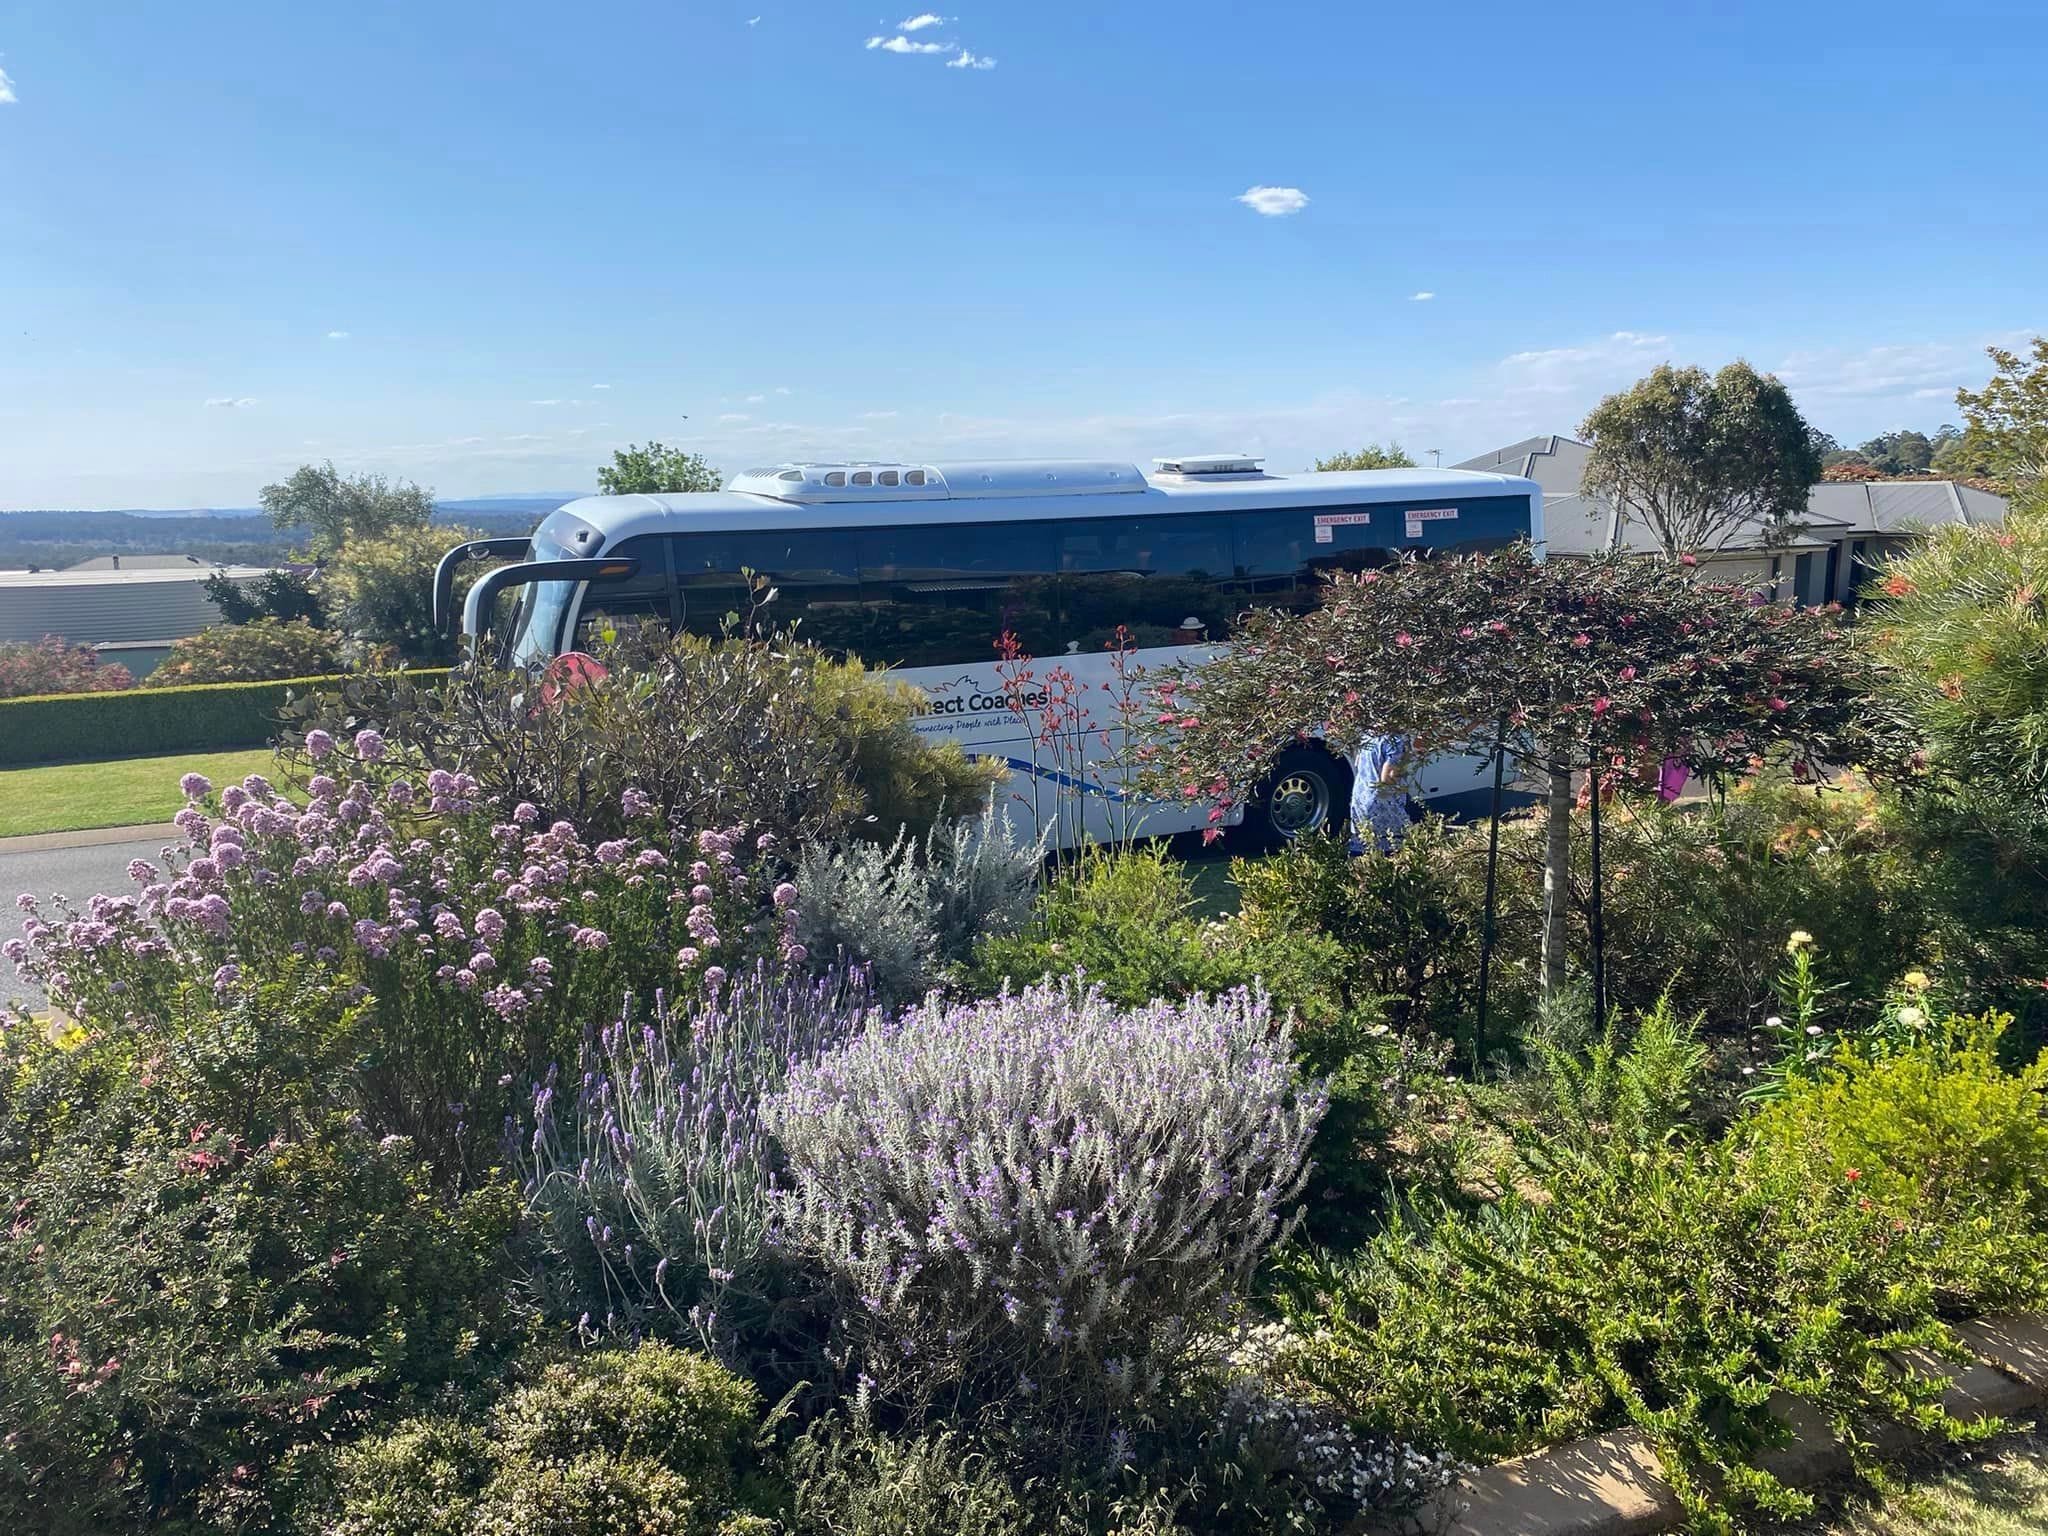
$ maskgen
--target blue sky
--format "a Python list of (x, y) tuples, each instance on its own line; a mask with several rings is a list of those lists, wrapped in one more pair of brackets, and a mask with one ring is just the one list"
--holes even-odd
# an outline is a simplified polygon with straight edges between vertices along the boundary
[(1372, 438), (1460, 457), (1539, 431), (1570, 431), (1597, 397), (1664, 360), (1716, 365), (1738, 355), (1782, 373), (1811, 420), (1845, 438), (1951, 419), (1953, 387), (1983, 378), (1982, 347), (2048, 324), (2048, 5), (1759, 0), (1584, 5), (981, 1), (926, 17), (857, 3), (526, 3), (522, 0), (0, 0), (0, 506), (240, 505), (307, 458), (416, 478), (448, 496), (588, 487), (613, 446), (654, 436), (696, 447), (727, 469), (785, 458), (1264, 451), (1281, 468)]

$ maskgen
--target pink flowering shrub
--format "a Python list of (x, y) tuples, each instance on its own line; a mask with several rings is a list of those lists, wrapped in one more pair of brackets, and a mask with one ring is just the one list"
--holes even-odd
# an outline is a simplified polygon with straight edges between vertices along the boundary
[(1291, 1230), (1325, 1090), (1298, 1078), (1288, 1023), (1274, 1020), (1265, 997), (1242, 992), (1122, 1010), (1074, 979), (962, 1006), (931, 1000), (896, 1023), (872, 1027), (814, 1062), (797, 1064), (765, 1115), (790, 1164), (774, 1202), (787, 1248), (823, 1267), (843, 1293), (842, 1326), (855, 1361), (886, 1393), (1028, 1406), (1096, 1429), (1150, 1400), (1188, 1364), (1199, 1338), (1224, 1320), (1262, 1254)]
[(496, 1143), (516, 1080), (572, 1055), (587, 1020), (615, 1016), (622, 996), (685, 995), (761, 958), (799, 963), (794, 908), (779, 902), (761, 857), (773, 847), (737, 826), (679, 837), (658, 826), (591, 845), (563, 820), (545, 826), (529, 804), (495, 817), (468, 776), (436, 769), (419, 776), (383, 759), (381, 739), (369, 730), (356, 736), (354, 770), (346, 781), (316, 771), (303, 809), (258, 775), (213, 795), (202, 776), (186, 775), (187, 806), (176, 817), (186, 843), (130, 866), (136, 894), (94, 896), (82, 911), (21, 897), (28, 919), (5, 955), (67, 1015), (101, 1024), (165, 1015), (181, 989), (197, 980), (225, 994), (245, 975), (270, 975), (288, 956), (309, 958), (362, 1003), (370, 1022), (361, 1074), (366, 1110), (437, 1157)]

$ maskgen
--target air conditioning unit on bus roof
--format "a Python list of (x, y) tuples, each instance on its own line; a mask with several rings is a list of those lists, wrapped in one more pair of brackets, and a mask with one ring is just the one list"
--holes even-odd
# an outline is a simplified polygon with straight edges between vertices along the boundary
[(1263, 457), (1238, 454), (1203, 454), (1154, 459), (1157, 472), (1185, 477), (1221, 475), (1262, 474)]

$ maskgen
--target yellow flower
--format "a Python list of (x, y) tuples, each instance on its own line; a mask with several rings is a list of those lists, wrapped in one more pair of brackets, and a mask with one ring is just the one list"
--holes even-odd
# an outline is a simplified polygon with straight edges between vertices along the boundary
[(1797, 955), (1800, 951), (1813, 945), (1815, 940), (1807, 930), (1797, 929), (1790, 934), (1785, 947), (1788, 954)]
[(1906, 973), (1903, 979), (1904, 985), (1916, 991), (1925, 991), (1930, 985), (1930, 979), (1926, 972), (1916, 969)]

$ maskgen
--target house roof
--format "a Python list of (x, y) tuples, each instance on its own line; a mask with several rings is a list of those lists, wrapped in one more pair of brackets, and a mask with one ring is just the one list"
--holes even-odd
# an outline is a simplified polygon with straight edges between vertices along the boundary
[[(1844, 537), (1896, 535), (1949, 522), (1976, 526), (2003, 522), (2007, 504), (2003, 497), (1952, 481), (1904, 480), (1888, 481), (1824, 482), (1811, 486), (1801, 534), (1780, 548), (1817, 549)], [(1583, 493), (1581, 487), (1591, 448), (1577, 439), (1554, 435), (1528, 438), (1461, 463), (1456, 468), (1522, 475), (1536, 480), (1545, 490), (1546, 543), (1552, 553), (1585, 554), (1611, 548), (1650, 553), (1656, 546), (1638, 519), (1617, 519), (1609, 501)], [(1729, 554), (1762, 549), (1761, 540), (1753, 537), (1733, 539), (1721, 552)]]
[(151, 553), (147, 554), (113, 554), (97, 556), (76, 562), (64, 568), (71, 571), (148, 570), (169, 570), (209, 572), (217, 564), (193, 555)]

